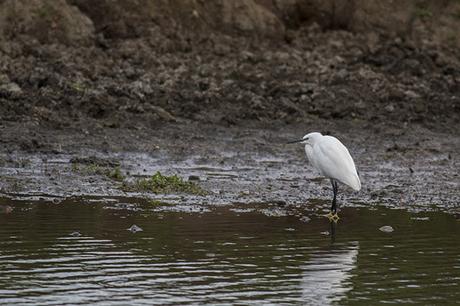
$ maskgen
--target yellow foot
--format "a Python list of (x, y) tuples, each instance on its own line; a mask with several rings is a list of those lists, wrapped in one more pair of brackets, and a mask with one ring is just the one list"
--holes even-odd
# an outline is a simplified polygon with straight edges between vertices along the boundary
[(339, 219), (340, 219), (337, 213), (336, 213), (332, 215), (332, 221), (336, 222), (336, 224)]
[(336, 222), (340, 219), (337, 213), (334, 213), (334, 214), (331, 212), (330, 212), (326, 215), (325, 216), (330, 220), (328, 221), (332, 221)]

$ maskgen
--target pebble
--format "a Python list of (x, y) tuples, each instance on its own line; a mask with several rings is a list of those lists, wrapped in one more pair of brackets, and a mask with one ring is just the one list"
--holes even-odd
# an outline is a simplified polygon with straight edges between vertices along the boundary
[(379, 230), (386, 233), (390, 233), (394, 231), (394, 230), (392, 226), (385, 225), (387, 226), (383, 226), (379, 228)]
[(22, 90), (19, 85), (13, 82), (5, 84), (4, 84), (0, 86), (0, 92), (4, 92), (8, 94), (18, 94), (22, 93)]

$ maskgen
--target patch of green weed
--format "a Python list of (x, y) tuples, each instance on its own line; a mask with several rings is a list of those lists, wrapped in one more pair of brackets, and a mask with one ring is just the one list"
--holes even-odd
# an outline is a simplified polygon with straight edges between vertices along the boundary
[(433, 16), (433, 14), (431, 10), (429, 9), (428, 5), (429, 4), (423, 1), (416, 4), (415, 13), (416, 16), (420, 18), (429, 18)]
[(70, 83), (70, 87), (74, 90), (78, 92), (82, 92), (86, 91), (86, 86), (82, 83), (76, 82), (72, 82), (74, 83)]
[(149, 201), (149, 204), (153, 206), (157, 206), (170, 205), (170, 204), (159, 200), (153, 199)]
[(453, 11), (452, 15), (454, 18), (459, 19), (460, 19), (460, 10), (458, 10), (454, 12)]
[(432, 12), (429, 10), (425, 8), (417, 8), (415, 12), (418, 17), (423, 18), (428, 18), (433, 16)]
[(117, 166), (109, 172), (107, 176), (112, 179), (119, 181), (123, 181), (124, 179), (124, 175), (123, 175), (119, 166)]
[(101, 175), (106, 176), (111, 179), (119, 181), (123, 181), (125, 177), (124, 177), (119, 166), (113, 167), (115, 168), (106, 167), (93, 163), (85, 165), (78, 163), (72, 163), (72, 171), (77, 172), (83, 175)]
[(201, 187), (194, 183), (189, 181), (185, 181), (180, 177), (176, 175), (169, 176), (163, 175), (159, 172), (156, 172), (152, 177), (139, 179), (132, 183), (125, 183), (122, 188), (126, 191), (151, 192), (157, 194), (180, 193), (186, 193), (198, 195), (203, 195), (207, 193)]

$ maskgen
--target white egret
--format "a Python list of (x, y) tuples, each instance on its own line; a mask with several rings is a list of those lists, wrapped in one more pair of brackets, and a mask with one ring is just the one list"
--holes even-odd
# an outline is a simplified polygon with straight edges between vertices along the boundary
[(337, 204), (338, 182), (347, 185), (356, 191), (361, 190), (361, 183), (353, 160), (347, 148), (336, 138), (332, 136), (324, 136), (320, 133), (316, 132), (312, 132), (304, 136), (302, 139), (289, 142), (290, 143), (301, 143), (305, 145), (305, 151), (310, 164), (320, 172), (320, 174), (330, 179), (333, 190), (333, 199), (330, 213), (326, 216), (336, 221), (338, 220), (337, 209)]

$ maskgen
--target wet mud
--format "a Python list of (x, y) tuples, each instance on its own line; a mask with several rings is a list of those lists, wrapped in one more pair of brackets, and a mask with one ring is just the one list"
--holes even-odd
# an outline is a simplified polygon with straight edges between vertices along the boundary
[[(57, 202), (69, 197), (92, 196), (106, 196), (142, 198), (178, 205), (175, 209), (193, 210), (196, 205), (204, 207), (231, 204), (272, 203), (276, 211), (289, 207), (302, 209), (320, 200), (324, 210), (328, 209), (332, 193), (328, 180), (321, 178), (306, 160), (302, 145), (287, 145), (287, 141), (303, 135), (306, 131), (316, 129), (316, 125), (281, 126), (275, 129), (262, 125), (260, 129), (250, 128), (220, 128), (174, 124), (136, 138), (131, 138), (120, 142), (120, 135), (103, 136), (107, 146), (107, 151), (91, 149), (91, 145), (76, 147), (76, 142), (63, 142), (62, 152), (46, 153), (13, 152), (1, 154), (1, 190), (3, 194), (12, 198), (52, 198)], [(427, 129), (380, 132), (379, 136), (369, 135), (369, 130), (357, 130), (351, 125), (345, 125), (338, 129), (335, 123), (324, 122), (325, 127), (345, 143), (354, 158), (361, 177), (363, 187), (360, 192), (353, 192), (343, 184), (339, 188), (339, 206), (354, 207), (380, 205), (411, 210), (441, 210), (459, 214), (459, 138), (452, 135), (433, 132)], [(158, 194), (123, 188), (123, 185), (154, 175), (158, 171), (165, 175), (177, 175), (185, 181), (189, 180), (204, 190), (205, 194), (193, 194), (178, 192), (170, 194)], [(141, 147), (140, 151), (128, 151), (130, 147)]]

